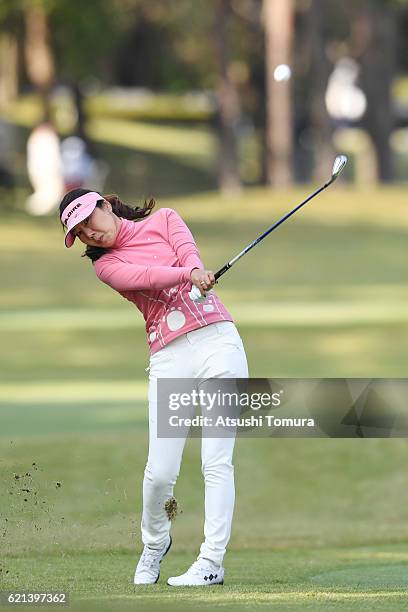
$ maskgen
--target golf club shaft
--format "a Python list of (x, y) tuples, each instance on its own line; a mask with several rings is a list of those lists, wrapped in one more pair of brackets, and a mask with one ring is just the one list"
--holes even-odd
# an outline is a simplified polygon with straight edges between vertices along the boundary
[(254, 247), (275, 229), (290, 217), (297, 211), (331, 184), (334, 180), (333, 178), (318, 189), (306, 199), (283, 217), (269, 228), (261, 235), (248, 245), (237, 255), (215, 273), (215, 279), (216, 281), (226, 272), (243, 256)]

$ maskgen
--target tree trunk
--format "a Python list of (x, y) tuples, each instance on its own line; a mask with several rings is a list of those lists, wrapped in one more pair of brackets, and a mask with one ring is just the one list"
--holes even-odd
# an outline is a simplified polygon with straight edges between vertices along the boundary
[(309, 86), (311, 90), (310, 103), (310, 123), (312, 134), (312, 143), (314, 155), (314, 178), (318, 181), (325, 181), (331, 174), (334, 156), (334, 149), (332, 141), (332, 126), (325, 102), (325, 98), (331, 67), (325, 51), (326, 43), (323, 34), (324, 17), (323, 13), (325, 0), (313, 0), (308, 15), (308, 24), (311, 58)]
[(0, 33), (0, 109), (4, 109), (17, 97), (18, 91), (18, 45), (15, 36), (5, 33)]
[(390, 138), (394, 125), (394, 115), (392, 107), (391, 89), (393, 79), (395, 75), (396, 55), (396, 34), (395, 11), (384, 3), (370, 1), (365, 3), (362, 9), (358, 12), (353, 24), (352, 33), (352, 39), (354, 55), (361, 64), (361, 86), (367, 97), (367, 110), (362, 122), (372, 139), (376, 152), (378, 177), (381, 182), (389, 182), (393, 180), (395, 175), (394, 162), (390, 142)]
[(25, 23), (25, 57), (27, 73), (29, 79), (38, 90), (42, 98), (44, 109), (44, 114), (47, 119), (49, 115), (49, 91), (54, 79), (55, 71), (53, 55), (49, 43), (49, 34), (47, 16), (43, 7), (39, 4), (27, 5), (24, 11)]
[(237, 89), (229, 74), (229, 55), (227, 29), (228, 16), (231, 15), (230, 6), (230, 0), (215, 0), (215, 17), (214, 32), (216, 55), (218, 70), (217, 95), (218, 109), (218, 127), (220, 154), (219, 169), (219, 185), (222, 192), (228, 194), (235, 194), (241, 190), (241, 182), (239, 172), (237, 135), (237, 128), (240, 116), (240, 104)]
[(292, 112), (290, 79), (281, 81), (275, 80), (274, 75), (275, 68), (282, 64), (292, 65), (293, 19), (293, 0), (264, 0), (263, 7), (263, 15), (266, 44), (266, 112), (267, 122), (266, 131), (267, 153), (267, 182), (274, 186), (285, 186), (292, 183)]

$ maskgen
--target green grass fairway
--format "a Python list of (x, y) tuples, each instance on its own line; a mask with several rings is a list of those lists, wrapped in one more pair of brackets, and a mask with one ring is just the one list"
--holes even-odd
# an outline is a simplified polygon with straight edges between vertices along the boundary
[[(197, 555), (203, 529), (203, 492), (198, 439), (188, 440), (176, 493), (182, 511), (173, 524), (174, 547), (163, 563), (159, 585), (133, 588), (132, 578), (141, 548), (139, 527), (143, 470), (147, 454), (147, 351), (143, 321), (135, 308), (97, 280), (89, 262), (80, 258), (81, 248), (64, 250), (61, 230), (54, 218), (30, 219), (19, 213), (1, 220), (2, 287), (0, 302), (0, 590), (69, 590), (73, 609), (84, 611), (212, 609), (222, 610), (402, 610), (408, 596), (408, 532), (407, 441), (403, 439), (239, 439), (236, 444), (235, 465), (237, 495), (232, 540), (225, 560), (226, 580), (224, 587), (175, 589), (165, 586), (166, 577), (184, 571)], [(363, 192), (342, 188), (340, 184), (278, 230), (224, 277), (216, 289), (235, 319), (246, 346), (251, 377), (406, 377), (408, 359), (407, 206), (404, 188)], [(251, 188), (233, 202), (209, 193), (176, 200), (162, 200), (159, 204), (176, 208), (189, 222), (208, 268), (217, 269), (264, 229), (303, 198), (308, 188), (280, 194)]]
[(106, 604), (106, 609), (130, 609), (130, 605), (220, 605), (222, 609), (251, 609), (263, 604), (287, 610), (303, 607), (327, 609), (330, 605), (340, 609), (397, 609), (408, 595), (408, 493), (405, 483), (406, 440), (365, 440), (363, 445), (353, 440), (237, 440), (236, 463), (237, 502), (233, 534), (226, 562), (227, 573), (225, 587), (174, 590), (164, 584), (167, 577), (184, 570), (195, 557), (201, 540), (203, 491), (199, 460), (199, 440), (188, 440), (177, 492), (182, 511), (173, 525), (174, 547), (163, 563), (161, 583), (152, 587), (132, 587), (132, 576), (141, 546), (139, 536), (142, 467), (146, 456), (146, 430), (134, 418), (125, 429), (117, 422), (107, 431), (94, 406), (93, 432), (62, 433), (76, 420), (81, 421), (78, 411), (62, 405), (52, 407), (59, 412), (60, 433), (37, 432), (33, 422), (38, 418), (41, 425), (51, 418), (49, 409), (17, 407), (27, 430), (33, 425), (33, 434), (20, 436), (17, 418), (3, 429), (0, 444), (0, 530), (2, 549), (0, 580), (2, 590), (52, 589), (69, 591), (76, 608), (86, 610), (90, 603)]
[[(130, 574), (134, 564), (134, 555), (119, 553), (48, 555), (11, 559), (9, 563), (10, 573), (30, 576), (25, 582), (27, 589), (36, 589), (41, 583), (43, 590), (57, 587), (69, 591), (74, 609), (87, 610), (91, 604), (97, 604), (100, 610), (156, 609), (172, 609), (218, 608), (230, 611), (236, 609), (255, 610), (273, 607), (279, 610), (306, 609), (330, 609), (397, 610), (405, 607), (408, 586), (406, 550), (396, 547), (372, 547), (361, 549), (334, 549), (299, 551), (272, 551), (267, 553), (255, 551), (237, 551), (230, 555), (228, 578), (226, 585), (204, 589), (194, 588), (173, 589), (164, 583), (167, 577), (179, 571), (191, 562), (191, 555), (176, 552), (163, 562), (161, 580), (157, 585), (137, 588), (131, 585)], [(12, 589), (17, 581), (10, 580), (8, 588)]]

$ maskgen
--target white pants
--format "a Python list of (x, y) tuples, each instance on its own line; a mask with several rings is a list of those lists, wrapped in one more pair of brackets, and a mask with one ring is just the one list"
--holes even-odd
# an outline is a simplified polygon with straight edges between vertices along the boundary
[[(187, 333), (177, 338), (154, 354), (150, 359), (149, 392), (149, 454), (144, 474), (143, 491), (143, 510), (141, 526), (143, 543), (152, 548), (161, 548), (167, 540), (171, 524), (166, 515), (164, 508), (165, 501), (173, 495), (173, 489), (179, 473), (186, 438), (157, 438), (157, 378), (248, 378), (247, 361), (242, 341), (233, 322), (222, 321)], [(234, 478), (234, 468), (232, 462), (235, 438), (203, 438), (201, 449), (202, 472), (205, 480), (205, 508), (204, 541), (200, 549), (199, 557), (208, 559), (221, 566), (230, 536), (235, 497)]]

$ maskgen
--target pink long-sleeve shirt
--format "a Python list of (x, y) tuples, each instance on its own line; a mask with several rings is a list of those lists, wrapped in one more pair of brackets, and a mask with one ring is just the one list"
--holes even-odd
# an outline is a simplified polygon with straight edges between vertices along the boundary
[(190, 275), (194, 268), (204, 269), (198, 250), (191, 232), (176, 211), (170, 208), (162, 208), (140, 221), (131, 221), (122, 218), (120, 228), (114, 244), (107, 253), (93, 263), (98, 278), (117, 291), (125, 298), (134, 303), (144, 316), (150, 353), (153, 354), (182, 334), (219, 321), (234, 321), (214, 291), (210, 292), (204, 304), (192, 301), (188, 294), (192, 286)]

